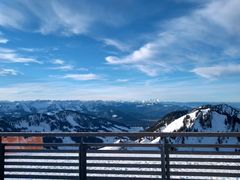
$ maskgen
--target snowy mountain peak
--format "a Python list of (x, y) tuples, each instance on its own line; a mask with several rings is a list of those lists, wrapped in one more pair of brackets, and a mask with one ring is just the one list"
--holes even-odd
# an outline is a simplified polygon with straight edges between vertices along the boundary
[(195, 108), (190, 112), (175, 119), (168, 119), (165, 123), (158, 127), (159, 128), (154, 130), (156, 131), (167, 132), (183, 132), (181, 131), (190, 132), (235, 132), (239, 131), (240, 127), (240, 112), (236, 109), (228, 105), (224, 104), (220, 104), (218, 105), (207, 105), (196, 108)]
[[(154, 131), (167, 132), (239, 132), (240, 128), (240, 115), (239, 117), (240, 111), (228, 105), (224, 104), (220, 104), (218, 105), (207, 105), (196, 108), (189, 112), (182, 115), (183, 111), (179, 111), (171, 113), (165, 117), (162, 121), (158, 122), (155, 126), (151, 127)], [(229, 138), (220, 137), (222, 138), (214, 137), (179, 137), (175, 138), (170, 138), (168, 143), (183, 143), (187, 144), (196, 143), (204, 143), (202, 144), (210, 143), (223, 144), (221, 143), (228, 144), (237, 144), (240, 142), (240, 138), (231, 137)], [(158, 138), (150, 142), (155, 143), (162, 140)]]

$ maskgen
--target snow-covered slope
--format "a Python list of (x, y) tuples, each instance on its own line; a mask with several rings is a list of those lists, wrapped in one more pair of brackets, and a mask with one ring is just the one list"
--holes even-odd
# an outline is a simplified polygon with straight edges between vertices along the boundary
[[(121, 132), (138, 131), (142, 130), (140, 128), (130, 127), (122, 123), (116, 122), (105, 118), (101, 118), (91, 115), (69, 110), (66, 110), (55, 113), (54, 112), (48, 113), (38, 113), (23, 115), (19, 117), (6, 116), (0, 117), (0, 131), (4, 131), (6, 132), (10, 131), (33, 132)], [(51, 140), (58, 142), (64, 141), (64, 137), (59, 139), (56, 138)], [(77, 141), (74, 137), (72, 140)], [(105, 139), (103, 140), (110, 141), (109, 139)], [(47, 141), (50, 141), (49, 137)], [(69, 142), (71, 140), (65, 140)], [(93, 140), (96, 141), (96, 139)]]
[[(178, 118), (173, 120), (168, 120), (171, 122), (169, 123), (166, 122), (159, 127), (159, 123), (157, 129), (154, 131), (165, 132), (239, 132), (240, 128), (240, 112), (236, 109), (229, 106), (225, 104), (221, 104), (219, 105), (208, 105), (193, 109), (191, 112), (184, 115)], [(178, 137), (169, 139), (170, 143), (207, 143), (220, 144), (224, 143), (233, 144), (240, 143), (240, 139), (236, 138), (226, 138), (220, 137), (222, 138), (212, 137)], [(160, 142), (160, 137), (152, 141), (152, 143)]]

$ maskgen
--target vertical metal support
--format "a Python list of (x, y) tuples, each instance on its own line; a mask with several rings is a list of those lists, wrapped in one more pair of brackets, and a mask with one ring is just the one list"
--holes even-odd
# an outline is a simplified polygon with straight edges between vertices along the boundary
[(0, 180), (4, 180), (4, 160), (5, 148), (3, 143), (2, 142), (2, 137), (0, 137)]
[(81, 140), (79, 150), (79, 179), (82, 180), (86, 180), (86, 153), (87, 149), (86, 146), (83, 141), (83, 137), (81, 137)]
[(167, 144), (168, 142), (166, 141), (166, 137), (163, 137), (162, 139), (161, 154), (161, 162), (162, 178), (164, 180), (170, 180), (170, 174), (169, 159), (169, 145)]
[(168, 180), (170, 180), (170, 162), (169, 157), (170, 145), (169, 147), (168, 141), (165, 140), (165, 164), (166, 178)]
[(162, 173), (161, 171), (162, 175), (162, 180), (166, 180), (166, 167), (165, 162), (166, 164), (165, 159), (165, 147), (166, 143), (165, 145), (166, 138), (164, 137), (162, 138), (161, 151), (161, 169)]

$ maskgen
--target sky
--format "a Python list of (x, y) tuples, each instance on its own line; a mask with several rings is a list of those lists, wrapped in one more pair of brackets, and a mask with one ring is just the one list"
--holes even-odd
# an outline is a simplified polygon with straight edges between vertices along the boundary
[(39, 1), (31, 0), (0, 0), (0, 100), (34, 100), (38, 99), (47, 100), (137, 100), (159, 99), (161, 101), (185, 101), (240, 102), (240, 22), (240, 0), (234, 0), (136, 0), (43, 0)]

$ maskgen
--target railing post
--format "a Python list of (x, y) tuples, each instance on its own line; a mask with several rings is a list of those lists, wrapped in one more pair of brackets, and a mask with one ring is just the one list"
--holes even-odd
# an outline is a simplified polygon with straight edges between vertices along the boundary
[(169, 160), (169, 147), (166, 140), (166, 137), (163, 137), (162, 139), (161, 154), (161, 162), (162, 178), (164, 180), (169, 180), (170, 178)]
[(3, 143), (2, 142), (2, 137), (0, 137), (0, 180), (4, 180), (4, 160), (5, 148)]
[(166, 173), (166, 179), (169, 180), (170, 180), (170, 166), (169, 155), (170, 147), (167, 141), (165, 139), (165, 167), (166, 171), (165, 169)]
[(162, 138), (161, 153), (161, 166), (162, 180), (166, 180), (166, 172), (165, 157), (165, 144), (166, 146), (165, 142), (166, 138), (164, 137)]
[(83, 141), (83, 137), (81, 137), (80, 145), (79, 150), (79, 179), (82, 180), (86, 180), (86, 153), (87, 149), (86, 146)]

